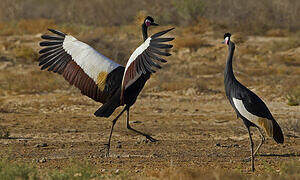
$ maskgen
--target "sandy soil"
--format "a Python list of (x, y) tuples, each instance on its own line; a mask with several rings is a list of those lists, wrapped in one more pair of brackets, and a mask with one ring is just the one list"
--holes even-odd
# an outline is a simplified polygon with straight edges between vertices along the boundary
[[(115, 127), (112, 139), (111, 156), (106, 158), (101, 150), (108, 139), (112, 119), (121, 109), (119, 108), (109, 119), (93, 117), (93, 113), (100, 105), (83, 96), (74, 88), (59, 89), (51, 92), (32, 93), (12, 92), (4, 92), (1, 101), (0, 120), (3, 131), (9, 131), (9, 138), (0, 139), (1, 157), (8, 157), (11, 161), (30, 162), (42, 168), (62, 168), (68, 166), (69, 160), (86, 160), (96, 165), (99, 170), (108, 169), (120, 169), (135, 174), (159, 172), (163, 169), (182, 167), (207, 171), (217, 168), (224, 169), (236, 169), (245, 173), (250, 173), (250, 163), (243, 160), (250, 155), (248, 134), (241, 120), (237, 118), (225, 97), (222, 83), (225, 54), (213, 61), (193, 61), (193, 57), (198, 59), (205, 58), (211, 58), (211, 51), (225, 53), (227, 49), (222, 46), (218, 46), (203, 48), (195, 52), (184, 50), (175, 53), (175, 59), (170, 61), (169, 70), (175, 71), (173, 67), (181, 68), (179, 65), (186, 61), (190, 67), (197, 65), (216, 69), (209, 72), (200, 73), (196, 78), (186, 78), (189, 83), (200, 79), (206, 83), (207, 90), (199, 92), (192, 88), (186, 87), (182, 90), (158, 90), (149, 88), (161, 82), (159, 73), (151, 79), (131, 110), (130, 120), (132, 127), (150, 134), (159, 141), (154, 143), (148, 142), (145, 138), (127, 130), (125, 121), (126, 115), (121, 116)], [(299, 128), (300, 106), (288, 106), (283, 91), (285, 84), (276, 84), (286, 78), (299, 79), (299, 73), (285, 76), (278, 75), (274, 81), (274, 74), (254, 74), (260, 71), (259, 67), (253, 65), (243, 72), (243, 66), (238, 65), (237, 76), (263, 98), (276, 119), (281, 126), (285, 136), (285, 142), (282, 146), (277, 144), (271, 138), (267, 138), (265, 145), (261, 149), (260, 156), (255, 160), (257, 174), (264, 173), (268, 167), (278, 169), (281, 163), (293, 160), (300, 160), (300, 132)], [(23, 72), (25, 76), (27, 71), (39, 71), (38, 67), (34, 64), (20, 66), (14, 65), (7, 65), (8, 71), (18, 73)], [(259, 143), (260, 139), (257, 131), (253, 130), (255, 145)], [(192, 55), (188, 59), (183, 58), (188, 54)], [(208, 57), (198, 55), (205, 52)], [(59, 75), (48, 74), (49, 78)], [(248, 76), (247, 72), (252, 72), (252, 77)], [(255, 63), (246, 61), (246, 65)], [(175, 81), (181, 81), (177, 75)], [(164, 81), (173, 81), (173, 79), (168, 79)], [(251, 38), (248, 42), (255, 41)]]

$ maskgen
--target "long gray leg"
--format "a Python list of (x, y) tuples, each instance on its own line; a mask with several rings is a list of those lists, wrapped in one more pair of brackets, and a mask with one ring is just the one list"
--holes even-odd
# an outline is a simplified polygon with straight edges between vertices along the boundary
[(247, 127), (248, 132), (250, 141), (251, 156), (251, 168), (253, 173), (255, 169), (254, 166), (254, 159), (253, 148), (253, 144), (254, 146), (250, 131), (250, 127)]
[(159, 141), (153, 138), (149, 135), (141, 132), (132, 128), (129, 123), (129, 109), (131, 108), (127, 107), (127, 127), (128, 129), (133, 131), (139, 134), (144, 136), (152, 142), (154, 142)]
[(258, 146), (254, 153), (254, 156), (256, 156), (256, 155), (263, 144), (265, 140), (265, 138), (260, 128), (258, 126), (257, 128), (260, 134), (261, 138), (261, 142)]
[(126, 106), (119, 114), (112, 122), (112, 125), (110, 133), (109, 139), (107, 144), (105, 144), (106, 146), (107, 152), (106, 153), (106, 157), (109, 157), (110, 145), (112, 134), (114, 126), (116, 123), (119, 117), (125, 112), (126, 108)]

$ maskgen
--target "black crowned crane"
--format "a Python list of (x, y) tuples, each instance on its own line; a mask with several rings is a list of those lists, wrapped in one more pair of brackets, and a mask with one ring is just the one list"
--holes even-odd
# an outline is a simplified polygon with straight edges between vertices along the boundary
[(129, 123), (129, 114), (130, 108), (135, 102), (139, 94), (152, 73), (156, 73), (153, 67), (161, 69), (161, 66), (156, 61), (164, 63), (167, 61), (156, 55), (166, 56), (170, 56), (171, 54), (161, 50), (172, 48), (172, 45), (162, 43), (174, 40), (174, 38), (162, 38), (161, 36), (174, 29), (174, 28), (159, 32), (148, 38), (147, 29), (151, 26), (157, 26), (152, 17), (147, 16), (142, 25), (142, 30), (144, 41), (131, 55), (125, 67), (111, 60), (98, 52), (88, 45), (71, 36), (53, 29), (48, 29), (55, 35), (43, 35), (42, 38), (46, 40), (39, 44), (44, 48), (40, 50), (39, 64), (42, 70), (46, 69), (62, 75), (68, 82), (81, 90), (81, 93), (103, 104), (94, 114), (96, 117), (110, 117), (117, 107), (125, 105), (122, 111), (113, 120), (108, 142), (106, 145), (107, 151), (106, 156), (109, 156), (110, 144), (112, 134), (115, 123), (122, 114), (127, 110), (127, 128), (135, 132), (144, 136), (152, 142), (157, 140), (146, 134), (132, 128)]
[[(251, 168), (254, 172), (254, 158), (256, 154), (259, 150), (265, 140), (264, 136), (261, 129), (262, 127), (268, 136), (272, 137), (278, 143), (283, 143), (284, 139), (282, 131), (280, 127), (273, 117), (271, 113), (265, 104), (258, 96), (243, 85), (236, 79), (233, 72), (232, 65), (233, 56), (235, 48), (235, 44), (230, 40), (231, 34), (229, 33), (225, 33), (223, 43), (228, 45), (229, 52), (225, 69), (224, 80), (226, 95), (237, 115), (237, 117), (242, 119), (247, 129), (249, 135), (251, 152)], [(253, 143), (250, 131), (251, 126), (257, 128), (259, 132), (261, 137), (261, 141), (257, 148), (255, 152), (253, 152)]]

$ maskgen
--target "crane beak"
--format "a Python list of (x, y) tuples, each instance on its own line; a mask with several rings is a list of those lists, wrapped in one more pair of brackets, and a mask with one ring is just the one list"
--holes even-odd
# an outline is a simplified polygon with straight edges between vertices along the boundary
[(151, 22), (150, 25), (154, 26), (158, 26), (160, 25), (153, 22)]

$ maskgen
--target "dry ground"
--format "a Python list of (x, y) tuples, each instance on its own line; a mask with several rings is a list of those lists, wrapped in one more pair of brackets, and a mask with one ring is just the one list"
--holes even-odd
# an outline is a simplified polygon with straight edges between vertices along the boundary
[[(115, 128), (112, 141), (111, 156), (107, 158), (103, 157), (104, 153), (100, 151), (107, 141), (110, 129), (112, 117), (118, 113), (120, 109), (109, 119), (93, 117), (93, 113), (100, 105), (81, 95), (79, 91), (67, 85), (63, 79), (56, 74), (40, 71), (36, 64), (31, 58), (36, 58), (38, 35), (30, 36), (1, 36), (0, 83), (0, 123), (1, 127), (0, 152), (2, 158), (6, 158), (12, 162), (30, 162), (39, 168), (62, 169), (69, 166), (70, 161), (86, 161), (96, 167), (98, 173), (107, 174), (119, 170), (126, 173), (126, 177), (153, 177), (166, 178), (179, 168), (188, 169), (198, 172), (208, 173), (216, 169), (240, 172), (243, 175), (250, 174), (250, 162), (242, 161), (250, 154), (248, 137), (247, 132), (241, 120), (237, 119), (231, 107), (225, 98), (223, 87), (223, 70), (225, 63), (227, 48), (221, 44), (223, 32), (212, 32), (183, 36), (186, 29), (179, 29), (175, 32), (176, 40), (173, 55), (163, 69), (153, 76), (131, 110), (131, 123), (134, 128), (150, 134), (160, 141), (155, 143), (148, 142), (142, 137), (126, 130), (125, 115), (120, 118)], [(256, 171), (253, 175), (280, 174), (282, 164), (286, 162), (300, 161), (300, 106), (291, 106), (287, 105), (290, 96), (297, 100), (299, 93), (300, 65), (298, 35), (288, 37), (255, 37), (239, 38), (240, 42), (237, 46), (234, 67), (235, 73), (240, 81), (258, 94), (266, 103), (283, 130), (285, 137), (285, 143), (281, 146), (268, 137), (265, 145), (261, 149), (260, 156), (256, 158)], [(255, 145), (260, 141), (256, 130), (253, 130)], [(20, 53), (20, 45), (25, 44), (25, 53)], [(136, 46), (138, 39), (134, 39), (132, 49)], [(189, 39), (193, 42), (182, 43), (183, 39)], [(198, 42), (195, 46), (194, 40)], [(191, 178), (195, 176), (185, 176)]]

